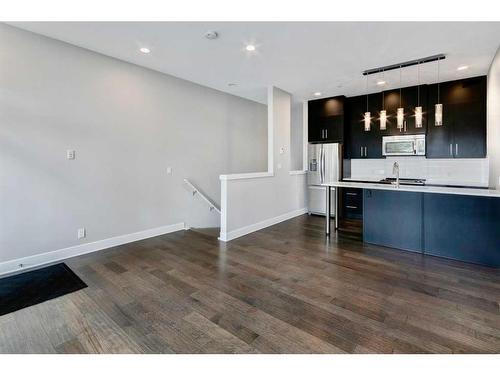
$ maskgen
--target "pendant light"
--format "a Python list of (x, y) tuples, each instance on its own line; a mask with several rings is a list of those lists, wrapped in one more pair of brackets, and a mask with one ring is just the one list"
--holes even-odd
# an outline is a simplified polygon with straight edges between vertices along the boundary
[(443, 116), (443, 106), (440, 102), (440, 60), (438, 57), (438, 61), (437, 68), (438, 66), (437, 73), (437, 78), (438, 82), (437, 91), (438, 95), (437, 100), (438, 104), (435, 105), (435, 126), (442, 126), (443, 124), (442, 120)]
[(366, 102), (367, 106), (366, 107), (366, 111), (364, 114), (364, 130), (366, 131), (370, 131), (371, 127), (371, 115), (368, 108), (368, 75), (366, 75)]
[[(380, 130), (386, 130), (387, 116), (385, 108), (385, 93), (383, 89), (382, 92), (382, 109), (380, 112)], [(385, 71), (383, 71), (383, 80), (381, 81), (385, 82)]]
[(417, 106), (415, 109), (415, 127), (418, 128), (422, 128), (422, 124), (423, 118), (422, 108), (420, 105), (420, 61), (418, 64), (418, 75), (417, 98)]
[(400, 65), (400, 89), (399, 102), (400, 100), (399, 108), (397, 108), (397, 128), (401, 130), (400, 131), (403, 129), (404, 121), (404, 108), (402, 108), (402, 87), (401, 89), (402, 83), (402, 78), (401, 80), (402, 74), (402, 68)]

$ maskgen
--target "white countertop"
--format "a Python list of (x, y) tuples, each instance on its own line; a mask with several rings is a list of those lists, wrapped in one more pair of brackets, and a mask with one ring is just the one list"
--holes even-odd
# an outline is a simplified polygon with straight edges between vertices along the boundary
[[(488, 188), (488, 183), (480, 183), (477, 181), (456, 180), (444, 179), (429, 178), (425, 178), (426, 184), (429, 185), (435, 185), (448, 186), (478, 188)], [(354, 177), (344, 177), (342, 181), (365, 182), (377, 182), (386, 177), (382, 176), (356, 176)]]
[(324, 186), (367, 189), (396, 191), (417, 192), (444, 194), (465, 195), (474, 196), (493, 197), (500, 198), (500, 190), (477, 188), (463, 188), (457, 187), (435, 186), (428, 186), (402, 185), (398, 188), (394, 185), (369, 182), (334, 181), (332, 182), (321, 184)]

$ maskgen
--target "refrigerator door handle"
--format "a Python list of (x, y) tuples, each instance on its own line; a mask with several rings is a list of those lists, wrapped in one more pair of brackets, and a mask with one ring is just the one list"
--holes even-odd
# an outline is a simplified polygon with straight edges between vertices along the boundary
[(320, 163), (319, 167), (320, 173), (320, 183), (322, 183), (324, 182), (324, 178), (323, 171), (324, 173), (323, 165), (324, 161), (323, 156), (324, 152), (323, 147), (321, 144), (320, 150), (319, 163)]
[(325, 155), (326, 153), (322, 145), (323, 152), (322, 157), (322, 162), (323, 174), (322, 183), (326, 182), (325, 181), (326, 173), (326, 159)]

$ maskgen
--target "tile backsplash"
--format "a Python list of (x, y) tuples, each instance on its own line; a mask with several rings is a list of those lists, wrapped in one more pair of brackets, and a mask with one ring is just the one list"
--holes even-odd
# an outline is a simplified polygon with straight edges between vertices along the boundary
[(392, 172), (393, 168), (393, 164), (396, 160), (400, 167), (400, 178), (417, 178), (426, 179), (428, 184), (456, 185), (486, 187), (488, 186), (489, 170), (489, 162), (487, 158), (481, 159), (427, 159), (424, 157), (417, 157), (407, 156), (405, 157), (388, 157), (385, 159), (352, 159), (350, 167), (350, 179), (359, 180), (377, 181), (385, 177), (394, 177)]

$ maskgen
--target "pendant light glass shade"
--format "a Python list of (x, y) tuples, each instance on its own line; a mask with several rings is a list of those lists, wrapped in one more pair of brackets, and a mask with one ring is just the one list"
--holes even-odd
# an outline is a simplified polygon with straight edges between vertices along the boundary
[(380, 130), (386, 130), (387, 117), (386, 110), (381, 110), (380, 115)]
[(369, 108), (368, 97), (368, 75), (366, 75), (366, 111), (364, 114), (364, 130), (366, 131), (370, 131), (371, 129), (371, 114), (368, 108)]
[(369, 112), (365, 112), (364, 115), (364, 130), (366, 131), (370, 131), (371, 127), (371, 113)]
[(402, 129), (404, 124), (404, 108), (398, 108), (397, 111), (397, 127), (398, 129)]
[(436, 104), (435, 107), (435, 126), (442, 126), (443, 124), (442, 120), (443, 116), (443, 105), (441, 104)]
[(399, 87), (400, 85), (399, 94), (399, 103), (400, 107), (398, 108), (397, 109), (397, 128), (401, 130), (402, 128), (403, 130), (404, 120), (404, 108), (400, 105), (402, 105), (402, 77), (401, 79), (402, 72), (402, 68), (401, 65), (399, 69), (400, 75), (400, 82)]
[(439, 65), (440, 60), (438, 58), (437, 71), (437, 78), (438, 82), (437, 87), (437, 100), (438, 104), (435, 105), (435, 126), (442, 126), (443, 124), (443, 106), (440, 102), (440, 63)]
[(423, 114), (422, 108), (420, 105), (420, 62), (418, 65), (418, 80), (417, 97), (418, 95), (417, 105), (415, 108), (415, 127), (418, 128), (422, 128)]
[(422, 128), (423, 115), (422, 108), (423, 107), (419, 106), (415, 108), (415, 127), (418, 128)]

